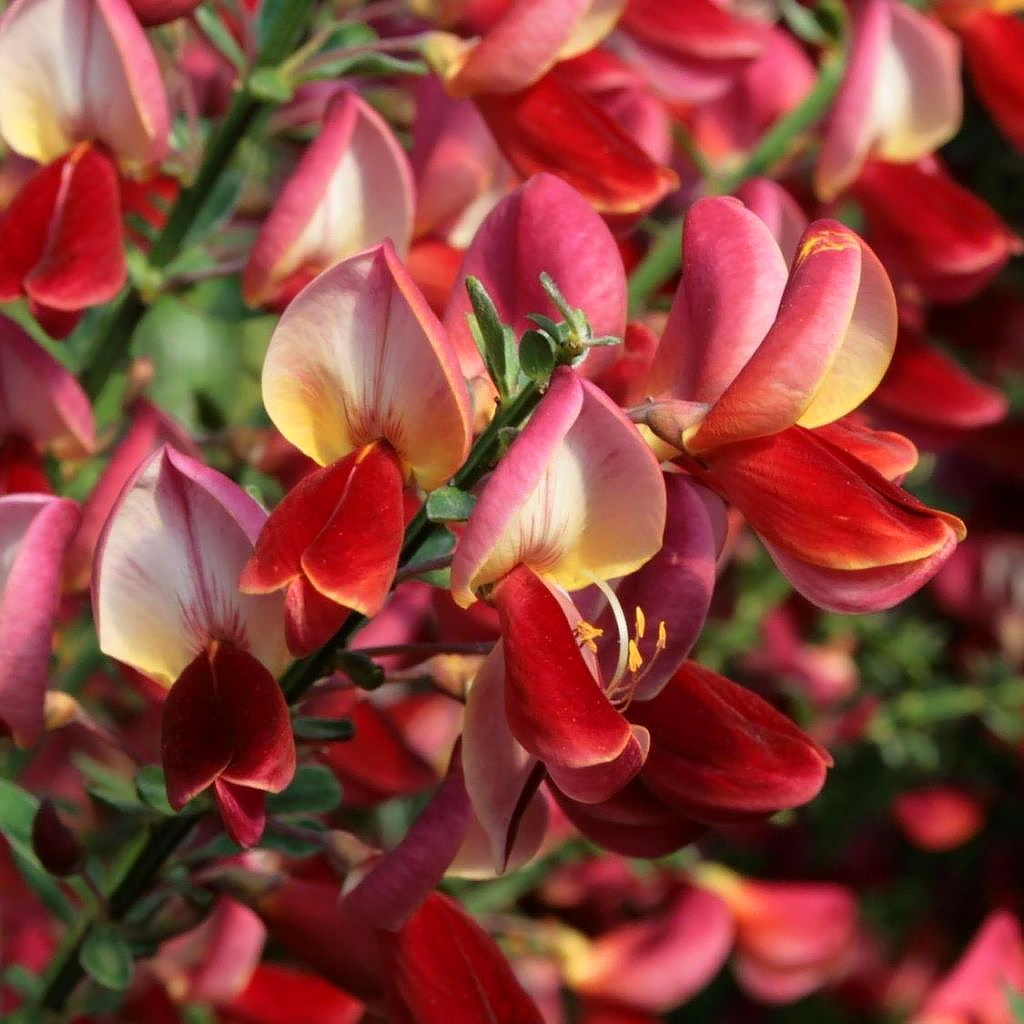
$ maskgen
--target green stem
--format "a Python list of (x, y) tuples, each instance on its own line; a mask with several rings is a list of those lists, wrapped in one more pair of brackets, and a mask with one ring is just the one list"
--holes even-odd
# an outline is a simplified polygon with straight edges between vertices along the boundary
[[(164, 269), (177, 257), (200, 210), (232, 158), (238, 145), (269, 101), (250, 91), (248, 77), (209, 141), (195, 181), (181, 192), (148, 255), (149, 266), (158, 271)], [(146, 309), (146, 302), (137, 287), (131, 286), (121, 297), (90, 347), (91, 359), (81, 377), (82, 386), (90, 400), (96, 401), (112, 375), (127, 357), (133, 333)], [(311, 7), (312, 0), (290, 0), (281, 9), (272, 25), (252, 71), (275, 66), (288, 55)]]
[[(192, 815), (165, 819), (152, 828), (148, 839), (107, 901), (108, 918), (114, 922), (123, 919), (141, 896), (147, 892), (152, 882), (171, 853), (183, 842), (195, 823), (196, 817)], [(83, 925), (65, 954), (58, 962), (40, 998), (40, 1007), (46, 1010), (60, 1011), (84, 972), (78, 959), (81, 948), (95, 923), (95, 919), (90, 919)]]

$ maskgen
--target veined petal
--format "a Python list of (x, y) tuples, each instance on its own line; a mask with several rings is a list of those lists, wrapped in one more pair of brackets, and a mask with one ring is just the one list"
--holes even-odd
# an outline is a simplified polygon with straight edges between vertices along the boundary
[(576, 637), (558, 599), (530, 569), (519, 566), (495, 587), (494, 600), (500, 616), (506, 669), (505, 710), (511, 732), (523, 747), (543, 761), (556, 786), (573, 799), (588, 803), (606, 800), (623, 787), (641, 768), (646, 752), (646, 732), (632, 730), (624, 717), (613, 707), (581, 655)]
[(635, 428), (603, 393), (567, 368), (559, 368), (552, 377), (551, 385), (532, 417), (486, 484), (458, 542), (452, 564), (452, 594), (463, 607), (473, 603), (476, 589), (497, 580), (521, 563), (530, 566), (535, 572), (569, 590), (584, 588), (597, 578), (607, 579), (629, 574), (649, 559), (660, 547), (665, 518), (665, 491), (658, 464)]
[(483, 375), (484, 366), (467, 327), (466, 317), (472, 310), (464, 285), (467, 275), (480, 279), (492, 299), (500, 319), (519, 334), (532, 325), (525, 317), (539, 313), (562, 319), (538, 281), (541, 271), (550, 274), (571, 307), (583, 310), (596, 336), (623, 337), (626, 315), (626, 281), (620, 253), (611, 232), (587, 202), (571, 186), (551, 174), (537, 174), (500, 201), (482, 223), (465, 255), (443, 319), (467, 377)]
[(525, 89), (511, 94), (480, 94), (473, 98), (502, 151), (514, 168), (525, 177), (545, 170), (567, 181), (602, 214), (636, 214), (649, 209), (679, 184), (675, 172), (654, 162), (595, 101), (553, 70)]
[(711, 403), (721, 396), (762, 342), (776, 318), (787, 279), (786, 261), (764, 221), (733, 198), (703, 198), (694, 203), (686, 214), (682, 242), (682, 276), (652, 368), (647, 390), (654, 396), (672, 396), (687, 401)]
[(263, 399), (269, 415), (285, 437), (322, 466), (381, 438), (392, 445), (418, 485), (430, 491), (445, 482), (463, 463), (469, 447), (469, 401), (455, 352), (437, 319), (398, 260), (389, 241), (321, 273), (288, 307), (274, 331), (263, 367)]
[(156, 167), (166, 153), (169, 118), (161, 74), (144, 33), (126, 0), (20, 0), (10, 5), (0, 24), (0, 134), (13, 150), (44, 165), (68, 152), (78, 142), (96, 139), (112, 151), (125, 171), (137, 177)]
[(89, 402), (76, 379), (10, 319), (0, 316), (0, 435), (18, 435), (39, 445), (55, 448), (60, 455), (79, 456), (92, 452), (95, 447), (93, 418)]
[(848, 416), (815, 430), (816, 435), (846, 452), (858, 461), (867, 464), (888, 480), (897, 482), (915, 467), (918, 461), (918, 452), (915, 445), (900, 434), (870, 428), (854, 416)]
[(652, 746), (640, 776), (645, 785), (669, 805), (703, 822), (716, 823), (769, 814), (805, 803), (819, 792), (832, 759), (783, 715), (754, 693), (692, 662), (687, 662), (652, 701), (635, 701), (629, 708), (629, 719), (648, 728)]
[(818, 221), (811, 225), (802, 242), (774, 324), (763, 341), (702, 422), (685, 438), (687, 449), (695, 454), (722, 444), (773, 434), (797, 423), (808, 428), (828, 423), (856, 408), (875, 388), (888, 367), (896, 343), (897, 320), (895, 297), (885, 271), (872, 252), (853, 232), (833, 221)]
[(911, 563), (948, 549), (949, 541), (963, 538), (963, 525), (955, 517), (928, 509), (873, 469), (817, 434), (795, 428), (770, 437), (721, 447), (710, 456), (708, 480), (742, 512), (752, 527), (768, 543), (802, 561), (834, 570), (860, 570)]
[(330, 102), (320, 130), (281, 191), (255, 243), (243, 276), (243, 293), (247, 302), (257, 306), (273, 297), (276, 286), (297, 271), (305, 269), (315, 274), (347, 257), (390, 239), (400, 254), (406, 251), (411, 236), (414, 199), (412, 176), (406, 157), (386, 122), (355, 93), (345, 88)]
[(98, 542), (93, 585), (93, 604), (101, 650), (169, 687), (198, 653), (215, 640), (225, 640), (254, 655), (272, 674), (282, 670), (288, 659), (283, 632), (283, 594), (248, 596), (239, 594), (235, 585), (266, 515), (255, 502), (228, 479), (166, 446), (144, 463), (122, 493)]
[(42, 730), (54, 620), (60, 595), (61, 567), (64, 554), (79, 523), (78, 506), (66, 499), (34, 494), (20, 494), (0, 497), (0, 720), (9, 727), (19, 747), (32, 744)]

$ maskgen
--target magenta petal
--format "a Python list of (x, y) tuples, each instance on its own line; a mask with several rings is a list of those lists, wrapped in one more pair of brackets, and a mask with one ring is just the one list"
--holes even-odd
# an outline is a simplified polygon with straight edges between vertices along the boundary
[(774, 322), (787, 279), (787, 263), (766, 224), (734, 198), (709, 198), (696, 201), (686, 214), (683, 233), (682, 278), (676, 292), (666, 327), (652, 366), (648, 389), (655, 397), (669, 396), (692, 402), (714, 402), (726, 390), (761, 343)]
[[(465, 320), (471, 308), (464, 284), (467, 275), (480, 279), (493, 301), (502, 322), (511, 326), (518, 334), (531, 326), (526, 314), (537, 313), (563, 319), (539, 284), (539, 273), (548, 272), (572, 307), (582, 309), (597, 336), (623, 337), (626, 315), (626, 281), (621, 257), (611, 232), (589, 204), (574, 188), (552, 174), (540, 173), (530, 179), (499, 202), (482, 223), (466, 253), (443, 319), (467, 376), (482, 376), (485, 370)], [(584, 366), (594, 362), (591, 354)]]
[(45, 696), (54, 622), (59, 600), (62, 560), (80, 520), (78, 507), (70, 500), (40, 495), (11, 495), (0, 498), (0, 718), (10, 729), (19, 746), (26, 746), (35, 741), (42, 729)]
[(213, 783), (215, 800), (226, 830), (230, 836), (240, 847), (247, 848), (253, 846), (261, 837), (265, 824), (265, 795), (263, 791), (231, 783), (218, 777)]
[[(634, 699), (648, 699), (656, 695), (680, 666), (700, 634), (709, 608), (715, 581), (716, 562), (725, 534), (725, 506), (721, 499), (685, 474), (665, 474), (667, 514), (663, 547), (649, 562), (619, 583), (616, 592), (628, 622), (632, 627), (638, 606), (646, 618), (645, 636), (637, 639), (637, 647), (645, 663), (642, 676), (634, 692)], [(605, 639), (600, 646), (602, 672), (609, 677), (614, 670), (617, 654), (616, 644)], [(607, 609), (595, 624), (611, 639), (617, 632), (612, 612)], [(660, 622), (665, 623), (666, 645), (659, 653), (656, 648)]]

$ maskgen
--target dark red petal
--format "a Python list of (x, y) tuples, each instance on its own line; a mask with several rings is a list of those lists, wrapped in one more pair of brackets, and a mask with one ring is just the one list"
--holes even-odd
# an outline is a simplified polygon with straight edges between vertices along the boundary
[(0, 495), (19, 493), (51, 493), (51, 488), (43, 467), (42, 453), (32, 444), (19, 436), (9, 436), (0, 440)]
[(644, 754), (626, 719), (613, 707), (585, 663), (572, 630), (556, 597), (530, 569), (520, 565), (498, 583), (492, 595), (501, 621), (506, 669), (506, 714), (511, 731), (526, 750), (543, 760), (558, 787), (575, 799), (590, 802), (604, 800), (623, 787), (640, 769)]
[(220, 774), (225, 781), (270, 792), (279, 792), (289, 785), (295, 772), (295, 750), (288, 711), (281, 689), (269, 671), (252, 655), (226, 642), (219, 642), (212, 656), (212, 668), (215, 691), (221, 711), (222, 729), (232, 737), (233, 754), (230, 761)]
[(216, 778), (213, 783), (215, 800), (226, 830), (232, 839), (241, 847), (248, 848), (255, 844), (262, 834), (265, 823), (265, 795), (264, 791), (230, 783), (221, 778)]
[(170, 689), (163, 708), (161, 741), (162, 757), (168, 801), (176, 811), (208, 786), (230, 762), (233, 754), (233, 735), (224, 726), (221, 707), (216, 695), (213, 671), (209, 654), (205, 649), (185, 669)]
[(506, 157), (525, 178), (545, 170), (567, 181), (600, 212), (626, 214), (648, 210), (679, 183), (674, 173), (651, 160), (597, 103), (554, 71), (549, 73), (527, 88), (512, 94), (478, 94), (473, 99)]
[(628, 717), (649, 728), (652, 745), (640, 778), (661, 800), (703, 822), (725, 823), (797, 806), (811, 800), (823, 785), (830, 756), (786, 717), (750, 691), (694, 663), (688, 661), (654, 700), (633, 702)]
[(389, 1020), (408, 1020), (415, 1024), (494, 1024), (541, 1024), (542, 1018), (536, 1006), (519, 984), (511, 968), (491, 938), (470, 918), (447, 898), (435, 893), (430, 895), (409, 921), (397, 932), (380, 931), (380, 941), (385, 963), (390, 967)]
[(370, 617), (378, 612), (387, 598), (398, 564), (404, 533), (403, 472), (398, 459), (388, 446), (377, 442), (361, 450), (357, 455), (343, 495), (332, 516), (302, 556), (301, 563), (307, 578), (320, 593), (338, 603)]
[(568, 819), (587, 837), (604, 848), (628, 857), (658, 857), (667, 855), (694, 841), (706, 832), (706, 827), (687, 817), (654, 796), (639, 779), (634, 779), (624, 788), (608, 800), (597, 804), (584, 804), (572, 800), (555, 787), (551, 787), (556, 800)]
[(279, 589), (300, 575), (302, 554), (329, 520), (340, 502), (356, 459), (356, 452), (306, 476), (287, 494), (273, 511), (260, 532), (253, 554), (243, 570), (239, 580), (239, 589), (244, 593), (266, 593)]

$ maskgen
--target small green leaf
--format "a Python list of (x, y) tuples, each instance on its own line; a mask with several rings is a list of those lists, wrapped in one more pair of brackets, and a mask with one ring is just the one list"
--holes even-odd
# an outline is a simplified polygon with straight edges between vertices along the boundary
[(294, 719), (292, 725), (294, 735), (297, 740), (324, 742), (346, 741), (351, 739), (354, 734), (354, 727), (352, 722), (348, 720), (333, 720), (299, 716)]
[(258, 68), (249, 76), (247, 86), (251, 95), (257, 99), (271, 103), (284, 103), (291, 99), (293, 92), (293, 88), (291, 83), (278, 68)]
[(428, 519), (432, 522), (442, 523), (451, 522), (462, 522), (468, 519), (477, 499), (474, 496), (455, 487), (447, 486), (433, 491), (428, 497), (426, 504), (426, 511)]
[(422, 76), (429, 70), (424, 61), (404, 58), (382, 53), (363, 53), (345, 56), (339, 55), (337, 59), (318, 62), (315, 68), (301, 75), (301, 81), (332, 79), (342, 77), (357, 77), (366, 78), (401, 75)]
[(269, 796), (266, 803), (267, 816), (272, 816), (329, 812), (335, 809), (341, 800), (341, 788), (330, 770), (321, 764), (309, 763), (299, 766), (292, 784), (284, 792)]
[[(455, 536), (447, 529), (436, 529), (429, 532), (423, 541), (408, 557), (407, 568), (413, 568), (417, 565), (451, 554), (455, 544)], [(446, 568), (426, 571), (415, 575), (416, 580), (447, 589), (450, 587), (450, 569)]]
[(140, 810), (139, 797), (131, 778), (114, 772), (99, 762), (87, 757), (81, 756), (73, 759), (73, 763), (83, 777), (85, 790), (94, 798), (120, 811), (135, 812)]
[(175, 813), (167, 801), (164, 773), (160, 765), (150, 764), (140, 768), (135, 777), (135, 789), (143, 804), (162, 815), (171, 815)]
[(1015, 989), (1006, 984), (1004, 987), (1004, 993), (1008, 1007), (1016, 1024), (1024, 1024), (1024, 992)]
[(549, 336), (553, 343), (557, 344), (561, 342), (561, 331), (559, 325), (550, 318), (542, 314), (527, 314), (526, 318), (535, 324), (537, 328)]
[(226, 171), (221, 176), (205, 198), (186, 236), (186, 241), (182, 248), (183, 253), (193, 242), (207, 241), (212, 233), (230, 219), (236, 209), (241, 193), (243, 182), (243, 175), (236, 171)]
[(555, 367), (557, 360), (555, 347), (547, 333), (536, 330), (528, 330), (523, 334), (519, 349), (519, 359), (522, 370), (529, 378), (539, 384), (543, 384), (548, 381)]
[(238, 71), (243, 71), (246, 63), (245, 57), (237, 42), (218, 13), (213, 10), (211, 5), (201, 4), (193, 13), (196, 22), (207, 41)]
[(126, 988), (132, 980), (134, 965), (130, 948), (126, 939), (116, 927), (109, 925), (99, 925), (86, 936), (79, 954), (80, 964), (87, 974), (100, 984), (109, 989), (120, 991)]
[(469, 319), (470, 330), (489, 375), (503, 401), (514, 395), (519, 376), (518, 360), (516, 350), (516, 337), (512, 331), (501, 324), (494, 306), (482, 283), (470, 275), (464, 283), (474, 312)]

